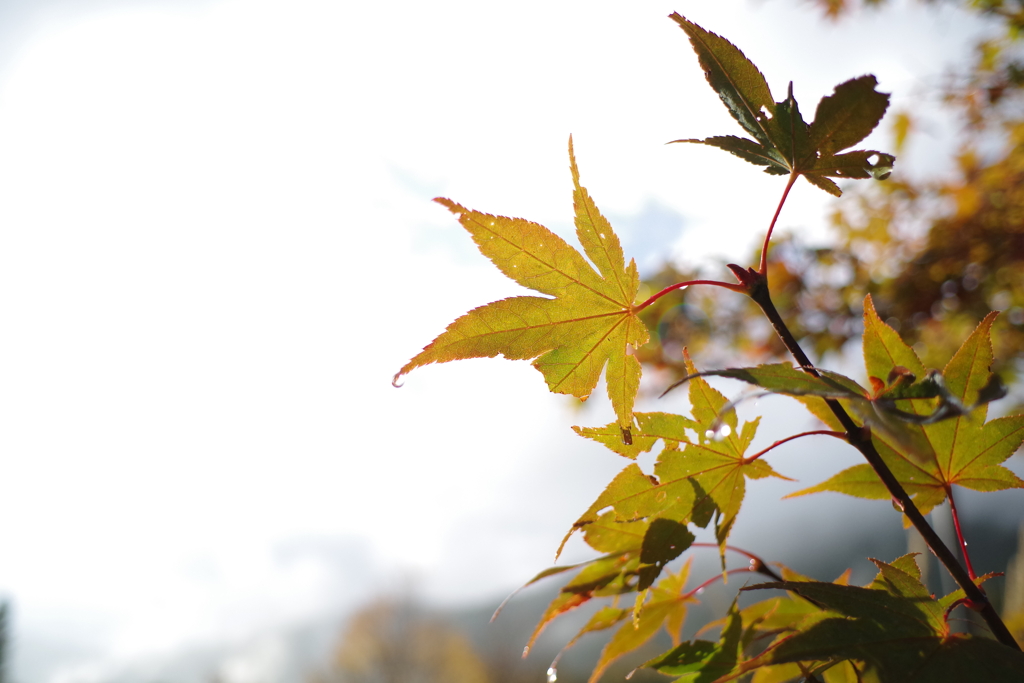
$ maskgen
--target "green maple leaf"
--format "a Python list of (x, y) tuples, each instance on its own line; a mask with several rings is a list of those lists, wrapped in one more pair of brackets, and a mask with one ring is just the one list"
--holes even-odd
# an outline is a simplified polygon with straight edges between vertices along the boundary
[[(690, 401), (694, 420), (662, 413), (638, 414), (637, 438), (631, 448), (648, 451), (659, 438), (665, 445), (655, 464), (653, 476), (646, 474), (634, 463), (622, 470), (568, 532), (559, 550), (576, 530), (587, 529), (587, 542), (602, 552), (629, 548), (641, 534), (649, 534), (649, 527), (635, 524), (627, 526), (620, 525), (658, 517), (684, 524), (690, 521), (704, 527), (712, 510), (717, 514), (717, 536), (722, 550), (745, 495), (745, 480), (772, 476), (784, 478), (761, 459), (748, 460), (745, 455), (755, 435), (759, 419), (745, 423), (740, 429), (734, 412), (725, 413), (719, 433), (711, 433), (719, 424), (719, 416), (728, 399), (697, 376), (690, 385)], [(635, 453), (614, 442), (612, 429), (610, 425), (596, 430), (576, 429), (581, 433), (635, 459)], [(687, 355), (686, 364), (692, 375), (697, 372)]]
[(875, 91), (877, 81), (874, 76), (864, 76), (844, 82), (818, 103), (813, 122), (808, 125), (802, 117), (790, 85), (788, 96), (784, 101), (775, 102), (765, 78), (753, 63), (734, 45), (674, 12), (671, 16), (687, 34), (709, 82), (738, 123), (753, 139), (731, 136), (714, 136), (702, 140), (690, 139), (673, 141), (704, 144), (723, 149), (753, 164), (766, 167), (765, 172), (778, 175), (801, 174), (816, 186), (836, 196), (843, 193), (829, 177), (885, 179), (891, 172), (895, 156), (871, 150), (842, 151), (863, 140), (877, 125), (888, 107), (889, 95)]
[(623, 443), (631, 441), (632, 409), (641, 377), (641, 366), (630, 351), (648, 342), (648, 331), (633, 310), (640, 282), (634, 261), (626, 265), (618, 238), (581, 183), (570, 140), (569, 150), (574, 192), (576, 234), (590, 262), (547, 228), (526, 220), (494, 216), (470, 210), (445, 198), (435, 200), (450, 209), (469, 232), (479, 248), (503, 273), (520, 284), (553, 298), (526, 296), (513, 297), (481, 306), (460, 317), (398, 372), (394, 380), (422, 365), (468, 358), (503, 356), (510, 359), (534, 359), (533, 365), (543, 374), (550, 390), (587, 399), (606, 367), (607, 389), (619, 422)]
[[(1002, 465), (1024, 441), (1024, 415), (1013, 415), (986, 422), (987, 410), (985, 393), (992, 384), (990, 369), (993, 359), (990, 337), (996, 314), (992, 313), (982, 321), (949, 362), (942, 373), (945, 388), (960, 405), (977, 407), (944, 420), (919, 424), (903, 422), (899, 430), (873, 431), (873, 440), (879, 453), (923, 513), (944, 501), (954, 484), (983, 492), (1024, 487), (1024, 482)], [(877, 387), (885, 384), (882, 379), (897, 374), (922, 376), (925, 370), (913, 349), (902, 341), (897, 333), (880, 319), (869, 296), (864, 305), (864, 354), (868, 375)], [(869, 465), (858, 465), (841, 472), (819, 485), (790, 494), (794, 496), (823, 491), (833, 491), (870, 499), (889, 499), (890, 494)], [(910, 415), (926, 415), (934, 412), (934, 398), (899, 398), (892, 401)], [(818, 417), (834, 422), (834, 417), (817, 407), (810, 406)]]
[(598, 428), (573, 426), (574, 431), (581, 436), (597, 441), (622, 456), (634, 460), (642, 453), (650, 451), (659, 439), (679, 440), (679, 434), (685, 434), (686, 429), (698, 429), (699, 425), (694, 421), (684, 416), (660, 412), (634, 414), (636, 424), (631, 428), (632, 440), (631, 444), (624, 444), (621, 435), (621, 428), (617, 422)]
[(576, 576), (562, 587), (559, 592), (546, 609), (531, 635), (524, 651), (524, 656), (547, 625), (556, 618), (598, 597), (616, 596), (634, 591), (640, 561), (638, 552), (627, 552), (601, 557), (586, 563), (564, 567), (554, 567), (540, 573), (523, 587), (527, 586), (549, 576), (583, 567)]
[[(747, 460), (746, 453), (756, 433), (760, 418), (747, 422), (740, 429), (734, 410), (722, 415), (722, 410), (728, 404), (727, 398), (698, 376), (690, 383), (689, 396), (692, 413), (698, 424), (696, 440), (684, 443), (682, 451), (672, 448), (664, 448), (655, 466), (655, 475), (662, 481), (674, 481), (692, 478), (697, 482), (717, 509), (716, 535), (723, 558), (726, 540), (744, 499), (746, 479), (758, 479), (770, 476), (785, 479), (761, 459)], [(687, 354), (684, 361), (691, 376), (697, 370)], [(705, 501), (698, 499), (693, 502), (695, 508)]]
[(823, 619), (799, 625), (796, 633), (778, 639), (761, 654), (744, 662), (718, 681), (731, 680), (760, 667), (785, 663), (851, 660), (866, 662), (877, 672), (882, 683), (949, 683), (973, 680), (1001, 683), (1019, 680), (1024, 667), (1024, 654), (989, 639), (951, 633), (945, 619), (946, 601), (936, 600), (920, 582), (920, 573), (910, 555), (890, 564), (873, 560), (881, 571), (867, 588), (819, 582), (773, 582), (750, 587), (746, 590), (775, 588), (786, 590), (813, 601), (828, 611)]
[(730, 609), (718, 643), (698, 640), (683, 643), (667, 653), (647, 662), (643, 666), (664, 674), (680, 676), (675, 680), (690, 683), (711, 683), (733, 672), (741, 661), (743, 644), (742, 639), (744, 625), (735, 600)]
[[(836, 431), (843, 431), (840, 423), (819, 398), (840, 399), (861, 422), (870, 426), (880, 455), (924, 513), (944, 500), (954, 484), (982, 491), (1024, 487), (1024, 482), (1001, 464), (1024, 442), (1024, 415), (1014, 415), (986, 422), (987, 403), (1004, 395), (1002, 384), (990, 371), (992, 356), (990, 335), (995, 313), (986, 318), (966, 341), (942, 373), (926, 372), (912, 348), (878, 317), (869, 296), (865, 301), (864, 354), (871, 390), (840, 374), (818, 369), (819, 378), (784, 363), (692, 373), (669, 388), (710, 375), (740, 380), (773, 392), (801, 398), (814, 414)], [(859, 497), (887, 500), (891, 495), (868, 464), (851, 467), (823, 483), (786, 496), (791, 497), (822, 491), (836, 491)], [(732, 404), (722, 404), (713, 428), (732, 412)]]
[(646, 601), (642, 606), (642, 611), (634, 618), (635, 610), (631, 608), (622, 608), (607, 606), (596, 612), (572, 640), (563, 648), (563, 652), (572, 647), (584, 634), (619, 627), (603, 649), (589, 679), (589, 683), (596, 683), (611, 664), (621, 657), (642, 647), (663, 627), (667, 630), (676, 646), (680, 643), (682, 626), (686, 616), (689, 604), (699, 602), (685, 592), (685, 587), (689, 574), (690, 564), (689, 560), (678, 572), (670, 573), (645, 593)]

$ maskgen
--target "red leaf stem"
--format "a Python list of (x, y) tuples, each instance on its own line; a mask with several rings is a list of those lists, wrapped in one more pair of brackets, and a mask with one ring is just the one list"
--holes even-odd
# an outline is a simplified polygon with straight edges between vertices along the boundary
[(775, 448), (783, 444), (801, 437), (813, 435), (827, 435), (847, 441), (846, 433), (827, 430), (814, 430), (796, 434), (777, 441), (766, 448), (744, 459), (745, 464), (751, 463)]
[(633, 312), (637, 313), (652, 304), (660, 298), (673, 291), (679, 289), (692, 285), (710, 285), (722, 287), (740, 293), (746, 293), (746, 288), (741, 285), (711, 280), (692, 280), (668, 286), (652, 296), (640, 305), (633, 308)]
[(753, 566), (728, 570), (726, 572), (717, 574), (685, 594), (683, 598), (690, 598), (702, 591), (708, 586), (721, 579), (726, 575), (730, 575), (738, 573), (750, 573), (760, 571), (758, 567)]
[(971, 579), (975, 580), (977, 577), (970, 560), (967, 548), (967, 543), (964, 537), (954, 500), (951, 486), (946, 484), (946, 493), (949, 501), (953, 521), (958, 540), (960, 544), (966, 568)]
[(769, 244), (772, 233), (789, 193), (799, 175), (795, 170), (790, 176), (777, 208), (774, 214), (766, 234), (762, 250), (759, 268), (759, 273), (764, 276), (767, 271), (767, 257)]

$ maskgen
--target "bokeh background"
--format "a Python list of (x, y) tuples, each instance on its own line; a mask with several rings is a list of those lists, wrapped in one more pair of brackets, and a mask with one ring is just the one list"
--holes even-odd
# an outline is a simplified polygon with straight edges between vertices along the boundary
[[(1015, 60), (1020, 8), (1015, 2), (817, 2), (789, 0), (360, 3), (331, 0), (4, 0), (0, 5), (0, 588), (8, 603), (1, 622), (3, 682), (542, 681), (550, 658), (572, 635), (571, 626), (553, 626), (528, 661), (518, 661), (526, 635), (553, 587), (527, 590), (493, 626), (483, 625), (501, 598), (550, 563), (563, 534), (623, 463), (568, 427), (608, 423), (610, 410), (546, 394), (541, 376), (527, 364), (484, 359), (416, 370), (397, 391), (391, 375), (458, 315), (480, 304), (520, 292), (484, 260), (435, 195), (492, 213), (530, 218), (572, 240), (571, 188), (566, 147), (572, 133), (584, 182), (652, 283), (684, 272), (723, 277), (725, 261), (750, 261), (782, 189), (781, 182), (715, 149), (663, 144), (671, 139), (737, 133), (669, 14), (676, 10), (743, 47), (780, 97), (791, 79), (805, 110), (844, 79), (872, 72), (892, 98), (891, 113), (866, 144), (901, 152), (892, 181), (836, 200), (804, 183), (796, 187), (782, 215), (776, 275), (785, 305), (804, 309), (800, 334), (833, 368), (858, 376), (859, 304), (867, 290), (928, 358), (938, 358), (992, 307), (1007, 310), (996, 336), (1005, 377), (1015, 377), (1024, 321), (1017, 155), (1021, 68)], [(801, 482), (754, 481), (732, 542), (825, 579), (851, 566), (866, 579), (868, 554), (887, 560), (916, 547), (889, 506), (832, 495), (779, 502), (781, 496), (857, 462), (851, 449), (807, 439), (777, 452), (772, 465)], [(779, 351), (742, 307), (690, 292), (656, 310), (664, 347), (651, 346), (644, 408), (685, 409), (685, 397), (652, 398), (673, 377), (681, 341), (709, 368), (731, 357), (761, 359)], [(983, 571), (1003, 571), (1016, 546), (1024, 495), (964, 496), (961, 507)], [(765, 415), (761, 446), (813, 423), (794, 403), (775, 397), (741, 407)], [(596, 638), (564, 661), (559, 681), (582, 676), (601, 644)], [(354, 677), (378, 646), (399, 674)], [(710, 590), (693, 623), (720, 616), (730, 597)], [(695, 574), (714, 574), (714, 553), (696, 561)], [(586, 547), (570, 544), (562, 561), (585, 559)], [(949, 536), (948, 514), (939, 509), (932, 521)], [(967, 241), (941, 251), (948, 233)]]

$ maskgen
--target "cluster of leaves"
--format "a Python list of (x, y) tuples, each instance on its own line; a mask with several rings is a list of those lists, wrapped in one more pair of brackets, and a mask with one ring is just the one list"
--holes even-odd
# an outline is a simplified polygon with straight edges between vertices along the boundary
[[(951, 607), (964, 596), (960, 590), (937, 599), (922, 585), (920, 570), (911, 553), (890, 563), (872, 559), (880, 572), (867, 587), (849, 586), (849, 572), (833, 582), (818, 582), (784, 569), (785, 580), (752, 586), (744, 590), (787, 590), (787, 596), (770, 598), (740, 610), (735, 601), (723, 622), (718, 642), (697, 640), (679, 645), (671, 651), (646, 663), (647, 667), (691, 681), (730, 681), (754, 671), (753, 681), (818, 680), (819, 675), (828, 683), (851, 683), (864, 680), (899, 681), (1013, 681), (1019, 679), (1020, 654), (990, 640), (951, 633), (947, 618)], [(991, 577), (979, 577), (979, 583)]]
[[(401, 369), (394, 380), (422, 365), (465, 358), (498, 356), (532, 360), (552, 391), (587, 399), (603, 374), (616, 420), (602, 427), (575, 427), (575, 431), (630, 461), (571, 527), (565, 540), (578, 531), (599, 557), (584, 564), (546, 569), (530, 582), (575, 571), (542, 616), (526, 649), (552, 620), (598, 598), (612, 601), (595, 613), (569, 645), (587, 633), (615, 628), (590, 680), (596, 681), (611, 662), (645, 644), (664, 626), (678, 646), (645, 666), (692, 681), (727, 681), (752, 673), (757, 683), (797, 679), (830, 681), (963, 680), (964, 671), (991, 670), (991, 681), (1011, 680), (1009, 672), (1024, 670), (1024, 655), (1004, 644), (949, 632), (947, 612), (966, 597), (962, 591), (937, 600), (927, 593), (912, 557), (878, 565), (880, 576), (867, 587), (815, 582), (788, 572), (779, 577), (755, 556), (742, 571), (763, 573), (776, 581), (760, 586), (789, 593), (741, 610), (735, 603), (722, 624), (720, 641), (680, 642), (683, 621), (698, 589), (686, 590), (690, 561), (674, 572), (668, 567), (694, 545), (696, 529), (713, 528), (725, 576), (727, 540), (744, 501), (747, 480), (781, 476), (763, 458), (774, 446), (750, 454), (760, 418), (741, 423), (727, 398), (704, 379), (709, 375), (730, 378), (798, 399), (829, 428), (809, 433), (855, 441), (863, 435), (922, 512), (952, 496), (953, 484), (982, 491), (1024, 487), (1024, 483), (1001, 464), (1024, 442), (1024, 415), (986, 421), (988, 403), (1006, 394), (1003, 385), (991, 371), (993, 314), (985, 317), (941, 371), (927, 371), (918, 356), (879, 315), (870, 296), (863, 303), (864, 354), (868, 387), (834, 372), (779, 363), (701, 373), (683, 348), (681, 369), (688, 384), (690, 415), (634, 411), (649, 334), (643, 315), (663, 294), (638, 302), (639, 279), (634, 261), (627, 264), (619, 240), (581, 182), (570, 138), (569, 148), (576, 230), (582, 254), (540, 224), (473, 211), (447, 199), (436, 200), (455, 214), (485, 256), (511, 279), (546, 296), (518, 296), (484, 305), (463, 315)], [(870, 150), (843, 152), (870, 134), (889, 104), (870, 75), (844, 82), (819, 103), (813, 123), (804, 122), (793, 94), (775, 103), (762, 74), (733, 44), (677, 15), (671, 15), (688, 36), (712, 87), (752, 139), (728, 136), (686, 141), (716, 146), (789, 179), (785, 194), (800, 175), (831, 194), (841, 193), (831, 178), (886, 178), (894, 161), (892, 155)], [(891, 498), (876, 464), (857, 465), (795, 495), (831, 491), (872, 499)], [(761, 271), (730, 266), (741, 284), (716, 283), (761, 303), (771, 273), (763, 264)], [(635, 460), (661, 444), (652, 472), (645, 472)], [(854, 416), (852, 427), (839, 418), (842, 408)]]
[[(842, 427), (820, 399), (839, 399), (861, 423), (870, 427), (875, 447), (924, 514), (944, 501), (954, 484), (983, 492), (1024, 487), (1024, 482), (1002, 465), (1024, 442), (1024, 415), (1013, 415), (986, 422), (987, 403), (1006, 395), (999, 378), (989, 372), (993, 360), (990, 335), (995, 313), (986, 317), (941, 372), (926, 372), (915, 352), (879, 317), (869, 296), (865, 302), (863, 347), (870, 390), (841, 374), (820, 370), (818, 378), (784, 363), (701, 373), (740, 380), (775, 393), (805, 398), (807, 408), (833, 430)], [(869, 464), (861, 464), (840, 473), (823, 483), (790, 495), (797, 496), (826, 490), (872, 499), (887, 499), (891, 496)]]

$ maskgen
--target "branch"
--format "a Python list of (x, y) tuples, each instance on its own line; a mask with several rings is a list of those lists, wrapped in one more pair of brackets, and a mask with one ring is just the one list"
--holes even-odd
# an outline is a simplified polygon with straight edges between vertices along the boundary
[[(890, 493), (894, 502), (922, 536), (928, 546), (962, 589), (973, 608), (979, 612), (998, 641), (1007, 646), (1019, 651), (1020, 647), (982, 590), (975, 584), (972, 574), (967, 572), (925, 519), (909, 496), (883, 460), (873, 444), (869, 427), (859, 427), (836, 399), (824, 399), (826, 404), (846, 431), (846, 440), (860, 451)], [(748, 295), (758, 304), (787, 348), (802, 368), (811, 375), (819, 376), (818, 372), (780, 316), (771, 299), (766, 275), (750, 269), (743, 269), (738, 266), (729, 266), (747, 289)]]

